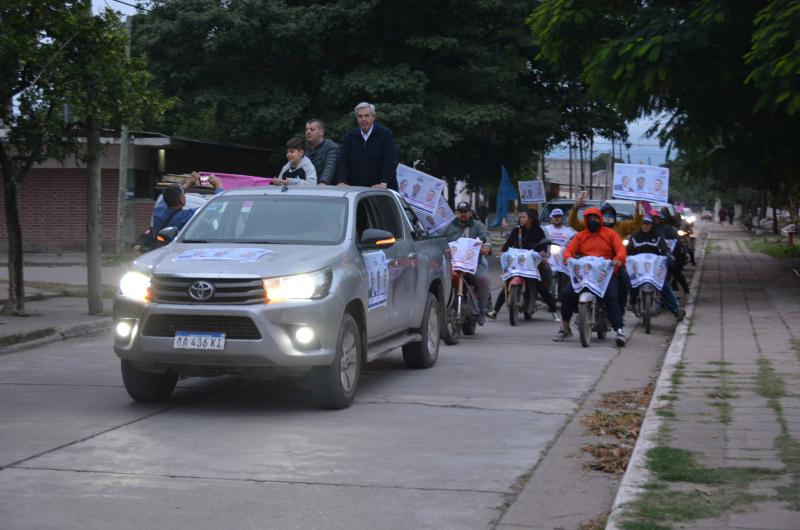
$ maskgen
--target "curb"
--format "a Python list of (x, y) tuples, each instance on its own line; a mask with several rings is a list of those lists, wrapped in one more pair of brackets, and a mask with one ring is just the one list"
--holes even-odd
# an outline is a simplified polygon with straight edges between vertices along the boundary
[(677, 364), (681, 362), (691, 326), (701, 279), (703, 274), (705, 261), (705, 242), (711, 234), (714, 225), (710, 225), (703, 243), (696, 251), (696, 260), (698, 264), (690, 286), (691, 293), (686, 305), (686, 317), (676, 328), (671, 342), (666, 354), (654, 389), (653, 396), (647, 410), (636, 444), (614, 500), (605, 530), (622, 530), (621, 524), (623, 520), (626, 505), (636, 500), (651, 477), (646, 465), (646, 454), (648, 450), (657, 446), (658, 433), (665, 420), (655, 413), (655, 409), (668, 403), (658, 399), (658, 396), (665, 395), (672, 389), (672, 376)]
[(88, 335), (108, 330), (112, 328), (112, 319), (109, 317), (104, 317), (73, 325), (56, 328), (53, 333), (48, 335), (31, 340), (20, 342), (0, 349), (0, 355), (16, 352), (48, 344), (59, 341)]

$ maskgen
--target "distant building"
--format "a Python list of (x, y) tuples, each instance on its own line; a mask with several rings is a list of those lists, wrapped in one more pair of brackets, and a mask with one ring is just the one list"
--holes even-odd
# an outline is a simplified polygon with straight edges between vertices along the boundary
[[(162, 175), (169, 173), (187, 173), (196, 170), (264, 176), (274, 176), (279, 168), (275, 160), (276, 150), (174, 137), (156, 133), (130, 132), (129, 164), (127, 184), (126, 221), (123, 226), (118, 226), (119, 137), (110, 135), (100, 139), (105, 146), (101, 164), (101, 213), (102, 241), (104, 250), (113, 250), (119, 235), (128, 243), (148, 227), (157, 192), (156, 185)], [(20, 213), (24, 248), (29, 251), (57, 251), (82, 250), (86, 247), (87, 197), (87, 173), (84, 165), (71, 157), (62, 163), (52, 159), (33, 167), (23, 181), (20, 192)], [(0, 222), (0, 251), (7, 251), (7, 233), (5, 222)], [(0, 187), (0, 219), (4, 219), (3, 191)]]
[(592, 197), (596, 199), (608, 199), (609, 184), (613, 184), (613, 179), (608, 176), (606, 170), (591, 172), (591, 163), (588, 159), (583, 162), (583, 180), (581, 176), (581, 164), (579, 160), (572, 160), (572, 175), (570, 179), (570, 163), (569, 159), (545, 158), (545, 179), (549, 187), (548, 194), (555, 198), (576, 198), (581, 190), (591, 191)]

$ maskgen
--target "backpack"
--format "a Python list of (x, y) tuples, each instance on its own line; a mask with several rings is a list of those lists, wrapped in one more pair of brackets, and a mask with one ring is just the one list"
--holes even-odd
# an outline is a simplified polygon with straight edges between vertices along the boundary
[[(165, 246), (166, 243), (158, 238), (158, 234), (154, 231), (152, 226), (139, 236), (132, 246), (142, 254)], [(173, 210), (162, 226), (164, 227), (168, 227), (171, 220), (180, 210)]]

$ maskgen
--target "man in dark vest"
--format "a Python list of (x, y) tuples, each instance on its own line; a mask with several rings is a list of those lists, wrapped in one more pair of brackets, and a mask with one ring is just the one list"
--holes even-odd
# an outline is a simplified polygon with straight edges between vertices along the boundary
[(355, 107), (355, 115), (359, 126), (347, 132), (342, 138), (337, 176), (338, 183), (344, 185), (372, 187), (397, 190), (396, 169), (398, 162), (398, 152), (392, 131), (388, 128), (375, 123), (375, 106), (363, 101)]

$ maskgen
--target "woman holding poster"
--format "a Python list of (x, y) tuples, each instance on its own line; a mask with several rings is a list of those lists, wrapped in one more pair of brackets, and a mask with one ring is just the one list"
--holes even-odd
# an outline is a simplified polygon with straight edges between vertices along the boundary
[[(511, 248), (534, 250), (544, 257), (547, 253), (548, 248), (545, 234), (539, 223), (537, 210), (529, 209), (519, 214), (519, 224), (508, 237), (502, 249), (503, 253)], [(552, 279), (552, 274), (547, 261), (543, 259), (539, 265), (539, 271), (542, 281), (529, 279), (529, 287), (535, 290), (547, 305), (554, 321), (560, 320), (557, 311), (555, 301), (547, 286)], [(491, 320), (496, 318), (498, 312), (505, 302), (505, 291), (502, 290), (492, 310), (486, 313)]]

